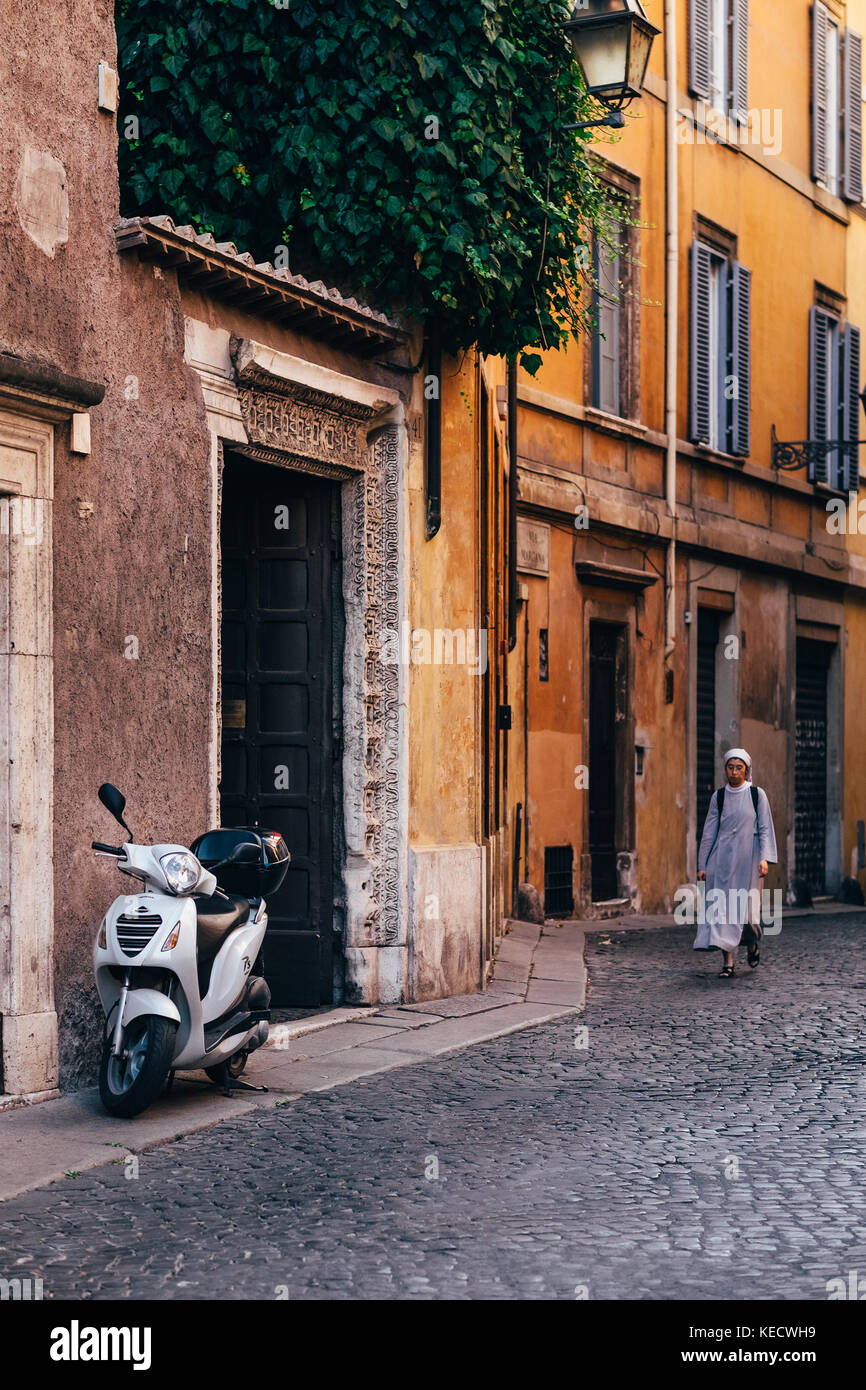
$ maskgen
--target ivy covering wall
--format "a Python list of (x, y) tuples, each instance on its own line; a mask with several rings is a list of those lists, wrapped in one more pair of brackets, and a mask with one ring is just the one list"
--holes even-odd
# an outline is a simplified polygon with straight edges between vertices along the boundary
[[(604, 199), (583, 136), (561, 129), (589, 113), (577, 66), (562, 26), (571, 8), (550, 0), (191, 0), (121, 0), (116, 9), (123, 94), (119, 121), (122, 213), (167, 213), (268, 260), (306, 273), (311, 267), (384, 308), (435, 321), (449, 352), (476, 344), (483, 352), (506, 355), (560, 344), (582, 326), (586, 297), (580, 300), (589, 230), (606, 219)], [(531, 371), (540, 359), (531, 351), (522, 358)]]

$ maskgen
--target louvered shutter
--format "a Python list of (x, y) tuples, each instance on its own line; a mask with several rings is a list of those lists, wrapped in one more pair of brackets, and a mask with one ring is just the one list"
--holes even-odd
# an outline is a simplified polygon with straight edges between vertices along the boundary
[(737, 456), (748, 457), (750, 453), (750, 336), (751, 272), (736, 261), (732, 267), (733, 304), (732, 309), (732, 369), (735, 377), (736, 393), (732, 400), (731, 435), (730, 451)]
[(735, 119), (745, 125), (748, 121), (748, 76), (749, 54), (749, 0), (734, 0), (732, 31), (733, 57), (733, 94), (732, 113)]
[(709, 443), (711, 439), (711, 387), (712, 349), (710, 332), (711, 252), (696, 240), (691, 247), (691, 270), (690, 395), (691, 437), (693, 442)]
[(708, 100), (710, 92), (710, 34), (711, 12), (710, 0), (691, 0), (689, 19), (689, 82), (691, 93)]
[(827, 103), (828, 99), (826, 68), (827, 30), (829, 20), (828, 12), (825, 5), (816, 0), (812, 10), (812, 176), (815, 181), (825, 183), (827, 176)]
[[(844, 438), (852, 443), (859, 444), (860, 400), (860, 330), (849, 324), (844, 333), (843, 346)], [(859, 449), (854, 448), (844, 456), (842, 487), (847, 492), (857, 492), (859, 488)]]
[[(814, 441), (828, 440), (829, 391), (829, 362), (828, 335), (830, 320), (828, 314), (814, 305), (810, 311), (809, 346), (808, 439)], [(817, 465), (810, 461), (808, 471), (809, 482), (827, 482), (827, 459), (825, 455), (818, 459)]]
[(862, 84), (862, 40), (859, 34), (849, 28), (844, 37), (843, 77), (844, 122), (843, 127), (844, 149), (843, 196), (850, 203), (861, 203), (863, 195), (862, 158), (862, 111), (863, 107)]
[(617, 416), (621, 414), (620, 311), (620, 258), (618, 249), (613, 249), (596, 238), (596, 323), (594, 337), (594, 361), (593, 404), (600, 409)]

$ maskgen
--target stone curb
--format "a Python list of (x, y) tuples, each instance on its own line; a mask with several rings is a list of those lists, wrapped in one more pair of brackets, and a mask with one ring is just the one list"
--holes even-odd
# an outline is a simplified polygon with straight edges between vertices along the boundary
[(347, 1022), (365, 1020), (377, 1014), (380, 1010), (375, 1005), (353, 1008), (339, 1007), (327, 1013), (313, 1016), (308, 1019), (275, 1024), (271, 1027), (265, 1047), (280, 1047), (307, 1034)]

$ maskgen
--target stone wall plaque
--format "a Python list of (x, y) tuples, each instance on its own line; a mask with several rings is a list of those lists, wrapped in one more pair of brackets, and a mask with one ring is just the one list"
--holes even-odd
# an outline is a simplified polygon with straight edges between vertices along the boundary
[(550, 560), (550, 525), (518, 516), (517, 527), (517, 569), (521, 572), (545, 576), (549, 574)]

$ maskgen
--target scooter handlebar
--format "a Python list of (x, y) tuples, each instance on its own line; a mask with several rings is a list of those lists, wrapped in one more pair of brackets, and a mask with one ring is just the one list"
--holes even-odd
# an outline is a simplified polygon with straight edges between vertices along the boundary
[(124, 852), (123, 848), (113, 846), (99, 842), (94, 841), (91, 846), (93, 850), (101, 853), (119, 857), (123, 856)]

